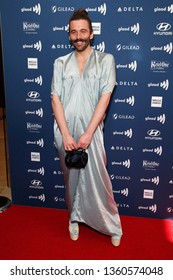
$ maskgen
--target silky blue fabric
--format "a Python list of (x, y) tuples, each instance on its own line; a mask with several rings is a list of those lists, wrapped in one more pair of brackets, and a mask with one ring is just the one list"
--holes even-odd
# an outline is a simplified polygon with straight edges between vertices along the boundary
[[(62, 137), (57, 124), (55, 120), (54, 125), (54, 130), (55, 142), (58, 152), (66, 186), (66, 199), (71, 221), (83, 222), (102, 233), (107, 235), (114, 236), (118, 239), (122, 236), (122, 229), (119, 215), (112, 191), (112, 185), (106, 167), (106, 157), (103, 136), (103, 120), (96, 130), (91, 143), (87, 150), (88, 154), (88, 163), (85, 169), (76, 170), (67, 168), (64, 161), (65, 153), (62, 141)], [(51, 89), (51, 95), (58, 95), (63, 106), (68, 127), (71, 134), (77, 142), (79, 138), (85, 131), (91, 119), (98, 102), (102, 94), (112, 93), (116, 80), (114, 59), (112, 55), (100, 52), (93, 49), (89, 56), (82, 74), (79, 73), (76, 59), (75, 52), (59, 58), (55, 60)]]

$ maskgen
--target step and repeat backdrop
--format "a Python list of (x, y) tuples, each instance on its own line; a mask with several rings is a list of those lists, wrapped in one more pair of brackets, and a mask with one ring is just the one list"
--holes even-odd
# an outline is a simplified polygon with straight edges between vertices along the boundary
[(7, 121), (12, 198), (14, 204), (62, 209), (66, 209), (65, 198), (65, 187), (59, 161), (54, 144), (53, 133), (53, 117), (50, 96), (50, 86), (52, 77), (54, 60), (58, 57), (73, 51), (68, 39), (68, 21), (73, 12), (79, 8), (84, 8), (88, 11), (93, 23), (94, 34), (93, 48), (102, 52), (107, 52), (113, 54), (116, 62), (117, 84), (108, 111), (105, 126), (105, 144), (108, 162), (107, 166), (112, 183), (114, 195), (121, 215), (137, 216), (169, 219), (173, 219), (173, 77), (173, 1), (161, 0), (142, 1), (116, 0), (79, 1), (37, 0), (21, 0), (11, 1), (7, 0), (1, 3), (1, 27), (2, 35)]

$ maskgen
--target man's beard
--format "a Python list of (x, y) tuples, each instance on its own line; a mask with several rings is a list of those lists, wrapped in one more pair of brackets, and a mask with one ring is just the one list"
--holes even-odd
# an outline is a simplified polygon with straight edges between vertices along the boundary
[[(89, 36), (87, 39), (78, 39), (69, 41), (71, 42), (71, 43), (74, 47), (76, 51), (81, 52), (85, 50), (90, 44), (91, 40)], [(75, 44), (79, 42), (84, 42), (85, 44), (80, 47)]]

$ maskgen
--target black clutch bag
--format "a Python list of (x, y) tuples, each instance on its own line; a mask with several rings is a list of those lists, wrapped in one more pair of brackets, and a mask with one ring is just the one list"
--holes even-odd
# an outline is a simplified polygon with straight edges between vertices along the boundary
[(86, 151), (82, 149), (78, 149), (78, 150), (67, 151), (65, 158), (65, 163), (68, 168), (75, 168), (79, 169), (81, 168), (85, 168), (86, 165), (88, 161), (88, 155)]

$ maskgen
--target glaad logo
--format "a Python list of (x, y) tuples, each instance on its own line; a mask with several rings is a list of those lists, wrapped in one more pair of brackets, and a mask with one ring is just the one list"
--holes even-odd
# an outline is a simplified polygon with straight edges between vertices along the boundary
[(52, 29), (54, 30), (52, 31), (65, 31), (69, 32), (69, 23), (68, 25), (59, 27), (58, 26), (54, 26)]
[(116, 103), (126, 103), (131, 106), (134, 106), (135, 102), (135, 97), (133, 96), (130, 97), (125, 99), (126, 98), (122, 99), (118, 99), (118, 98), (113, 101)]
[(121, 194), (127, 197), (129, 194), (129, 190), (130, 189), (126, 188), (122, 190), (113, 190), (113, 193), (120, 194)]
[(136, 35), (138, 35), (140, 31), (140, 27), (139, 23), (134, 24), (133, 26), (129, 27), (120, 27), (118, 28), (118, 32), (132, 32)]
[(160, 82), (156, 83), (151, 83), (153, 82), (148, 83), (148, 87), (160, 87), (167, 91), (169, 87), (169, 81), (167, 78), (166, 80), (159, 83)]
[(43, 138), (38, 139), (40, 140), (35, 141), (31, 141), (27, 140), (26, 143), (28, 145), (37, 145), (42, 148), (44, 147), (44, 142)]
[(165, 114), (162, 114), (162, 115), (155, 117), (145, 117), (145, 121), (157, 121), (161, 123), (162, 124), (164, 124), (166, 120), (166, 118)]
[(45, 202), (46, 198), (45, 199), (45, 194), (41, 194), (43, 195), (38, 196), (38, 199), (42, 201), (43, 202)]
[(43, 116), (43, 109), (41, 108), (37, 110), (36, 111), (36, 115), (37, 115), (42, 118)]
[(39, 109), (38, 109), (35, 111), (28, 111), (30, 110), (25, 111), (25, 114), (28, 115), (36, 115), (42, 118), (43, 116), (43, 109), (41, 108)]
[(40, 167), (42, 168), (36, 169), (32, 170), (34, 169), (29, 169), (27, 170), (29, 174), (30, 173), (37, 173), (43, 176), (45, 175), (45, 171), (44, 167)]
[(120, 165), (125, 167), (126, 168), (130, 168), (131, 163), (129, 159), (127, 160), (126, 160), (122, 162), (115, 162), (115, 161), (110, 164), (114, 165)]
[(39, 2), (38, 4), (33, 7), (27, 8), (24, 7), (22, 8), (21, 9), (22, 14), (24, 12), (33, 12), (39, 15), (41, 14), (41, 6)]
[(132, 62), (128, 64), (123, 64), (125, 65), (121, 64), (117, 64), (116, 67), (117, 69), (122, 68), (127, 68), (131, 70), (132, 71), (136, 72), (137, 68), (137, 61), (135, 60), (136, 61), (132, 61)]
[(33, 48), (40, 52), (42, 51), (42, 45), (41, 41), (39, 41), (34, 44), (30, 44), (32, 45), (25, 44), (23, 45), (23, 49), (32, 49)]
[[(43, 82), (43, 79), (41, 75), (37, 77), (32, 79), (25, 78), (24, 81), (26, 83), (35, 83), (41, 86), (42, 86)], [(34, 94), (34, 91), (33, 92)]]
[(125, 131), (119, 131), (121, 132), (117, 131), (113, 131), (113, 135), (124, 135), (129, 138), (132, 138), (133, 132), (131, 128)]
[(142, 150), (144, 154), (146, 152), (151, 153), (155, 153), (160, 156), (162, 155), (162, 150), (163, 152), (162, 147), (163, 146), (159, 146), (159, 147), (152, 149), (145, 148)]
[(138, 206), (138, 209), (141, 210), (148, 210), (154, 213), (158, 212), (157, 211), (157, 206), (158, 205), (154, 204), (150, 206)]
[(168, 213), (172, 213), (173, 211), (173, 207), (167, 207), (167, 211)]
[(137, 61), (136, 60), (132, 62), (129, 64), (129, 69), (130, 69), (135, 72), (136, 72), (137, 68)]
[(89, 7), (85, 9), (87, 12), (98, 12), (102, 14), (102, 15), (106, 15), (107, 9), (106, 3), (103, 3), (102, 5), (98, 7), (92, 8)]
[(171, 41), (170, 43), (164, 46), (155, 46), (151, 47), (151, 51), (164, 51), (168, 53), (169, 54), (171, 54), (173, 50), (173, 45)]
[(99, 12), (104, 15), (106, 14), (107, 8), (105, 3), (99, 7), (98, 8), (98, 12)]
[(173, 4), (169, 5), (171, 6), (165, 7), (158, 7), (154, 8), (154, 12), (166, 12), (173, 13)]
[(140, 182), (150, 182), (156, 185), (159, 185), (160, 180), (159, 176), (155, 176), (157, 177), (149, 178), (150, 179), (142, 178), (141, 177)]
[(104, 52), (105, 50), (105, 42), (101, 42), (101, 43), (95, 46), (93, 46), (93, 49), (95, 49), (101, 52)]

